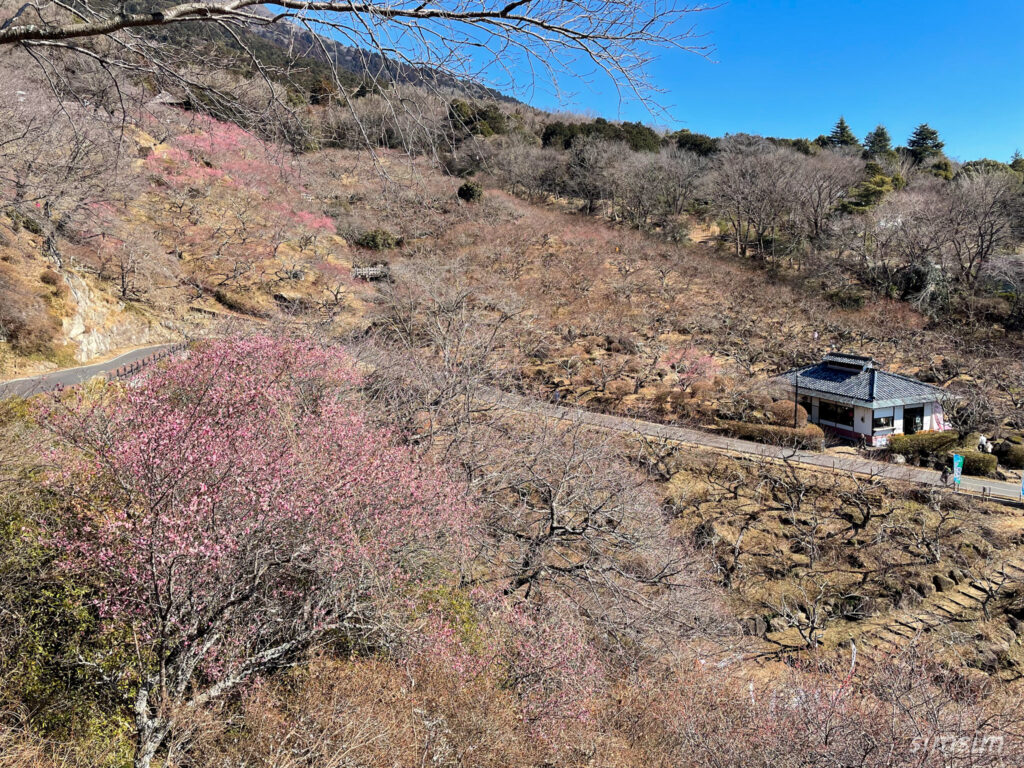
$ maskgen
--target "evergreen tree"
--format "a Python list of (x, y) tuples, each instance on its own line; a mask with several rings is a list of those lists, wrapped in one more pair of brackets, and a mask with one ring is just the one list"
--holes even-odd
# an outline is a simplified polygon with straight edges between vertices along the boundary
[(708, 156), (713, 154), (718, 151), (718, 140), (705, 134), (697, 133), (692, 132), (686, 129), (681, 129), (675, 135), (676, 144), (679, 149), (693, 152), (702, 156)]
[(834, 147), (859, 146), (859, 142), (842, 115), (835, 125), (828, 137), (829, 144)]
[(944, 144), (940, 139), (938, 131), (923, 122), (915, 129), (910, 138), (907, 145), (915, 162), (919, 164), (941, 154)]
[(866, 136), (864, 143), (866, 149), (869, 154), (876, 157), (880, 157), (888, 155), (892, 153), (891, 138), (889, 133), (884, 125), (880, 124)]

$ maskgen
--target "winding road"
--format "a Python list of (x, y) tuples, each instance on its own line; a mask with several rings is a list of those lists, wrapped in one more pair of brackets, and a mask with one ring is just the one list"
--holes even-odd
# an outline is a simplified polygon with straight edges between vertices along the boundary
[(78, 367), (58, 370), (38, 375), (0, 382), (0, 399), (11, 397), (25, 397), (54, 390), (59, 387), (69, 387), (78, 385), (96, 376), (107, 375), (121, 367), (141, 362), (151, 355), (173, 349), (176, 344), (160, 344), (132, 350), (110, 360)]
[[(939, 471), (886, 463), (856, 457), (840, 456), (752, 442), (700, 430), (599, 413), (547, 403), (533, 398), (486, 387), (477, 394), (479, 398), (505, 409), (557, 419), (574, 419), (596, 428), (647, 436), (714, 451), (795, 463), (824, 470), (915, 483), (928, 486), (942, 486)], [(176, 344), (160, 344), (133, 350), (107, 361), (4, 382), (0, 382), (0, 399), (16, 396), (24, 397), (63, 387), (76, 386), (98, 375), (108, 375), (127, 365), (138, 363), (153, 355), (173, 349)], [(1022, 489), (1019, 484), (965, 476), (960, 487), (961, 492), (986, 496), (999, 501), (1020, 502)]]

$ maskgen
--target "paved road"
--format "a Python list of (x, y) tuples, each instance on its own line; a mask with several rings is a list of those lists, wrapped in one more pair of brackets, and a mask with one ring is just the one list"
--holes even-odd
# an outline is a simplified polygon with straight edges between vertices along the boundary
[(138, 362), (153, 354), (172, 348), (175, 344), (160, 344), (133, 350), (108, 361), (74, 368), (58, 370), (35, 376), (0, 382), (0, 399), (15, 396), (23, 397), (53, 390), (59, 386), (68, 387), (80, 384), (95, 376), (106, 374), (122, 366)]
[[(630, 432), (710, 449), (750, 456), (790, 461), (833, 471), (883, 478), (934, 486), (942, 486), (940, 472), (911, 466), (892, 464), (853, 457), (838, 456), (747, 441), (699, 430), (644, 421), (549, 404), (532, 398), (504, 392), (489, 388), (482, 396), (489, 401), (508, 409), (563, 419), (578, 419), (591, 426), (623, 432)], [(961, 491), (986, 495), (1003, 500), (1020, 500), (1020, 488), (1018, 484), (965, 476), (962, 481)]]
[[(790, 461), (829, 470), (936, 486), (941, 486), (940, 472), (914, 467), (891, 464), (852, 457), (842, 457), (742, 440), (704, 431), (553, 405), (536, 399), (488, 388), (481, 392), (481, 396), (489, 401), (508, 409), (562, 419), (577, 419), (596, 427), (666, 439), (703, 448), (751, 456)], [(174, 344), (162, 344), (137, 349), (108, 361), (0, 383), (0, 398), (29, 395), (52, 390), (58, 386), (73, 386), (126, 365), (142, 360), (151, 354), (172, 348)], [(1020, 499), (1020, 485), (964, 476), (961, 490), (1015, 501)]]

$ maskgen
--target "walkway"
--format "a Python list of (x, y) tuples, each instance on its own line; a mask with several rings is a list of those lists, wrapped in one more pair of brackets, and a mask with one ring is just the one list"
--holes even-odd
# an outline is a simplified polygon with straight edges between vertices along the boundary
[[(484, 399), (511, 410), (560, 419), (577, 419), (593, 427), (643, 435), (717, 451), (776, 460), (784, 460), (832, 471), (941, 487), (940, 473), (933, 470), (904, 465), (898, 465), (854, 457), (836, 456), (810, 451), (758, 443), (699, 430), (598, 413), (550, 404), (528, 397), (488, 388), (483, 394)], [(1021, 497), (1019, 484), (964, 476), (960, 491), (988, 496), (1001, 501), (1019, 501)]]

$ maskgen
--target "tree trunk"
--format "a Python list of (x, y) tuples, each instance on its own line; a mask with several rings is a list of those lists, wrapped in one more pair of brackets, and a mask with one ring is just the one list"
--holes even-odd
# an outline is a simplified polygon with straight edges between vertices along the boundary
[(150, 697), (155, 682), (151, 680), (142, 684), (136, 696), (134, 708), (134, 717), (136, 728), (136, 740), (137, 748), (135, 757), (133, 761), (133, 768), (150, 768), (151, 763), (154, 756), (165, 740), (171, 724), (166, 718), (162, 717), (151, 708)]

